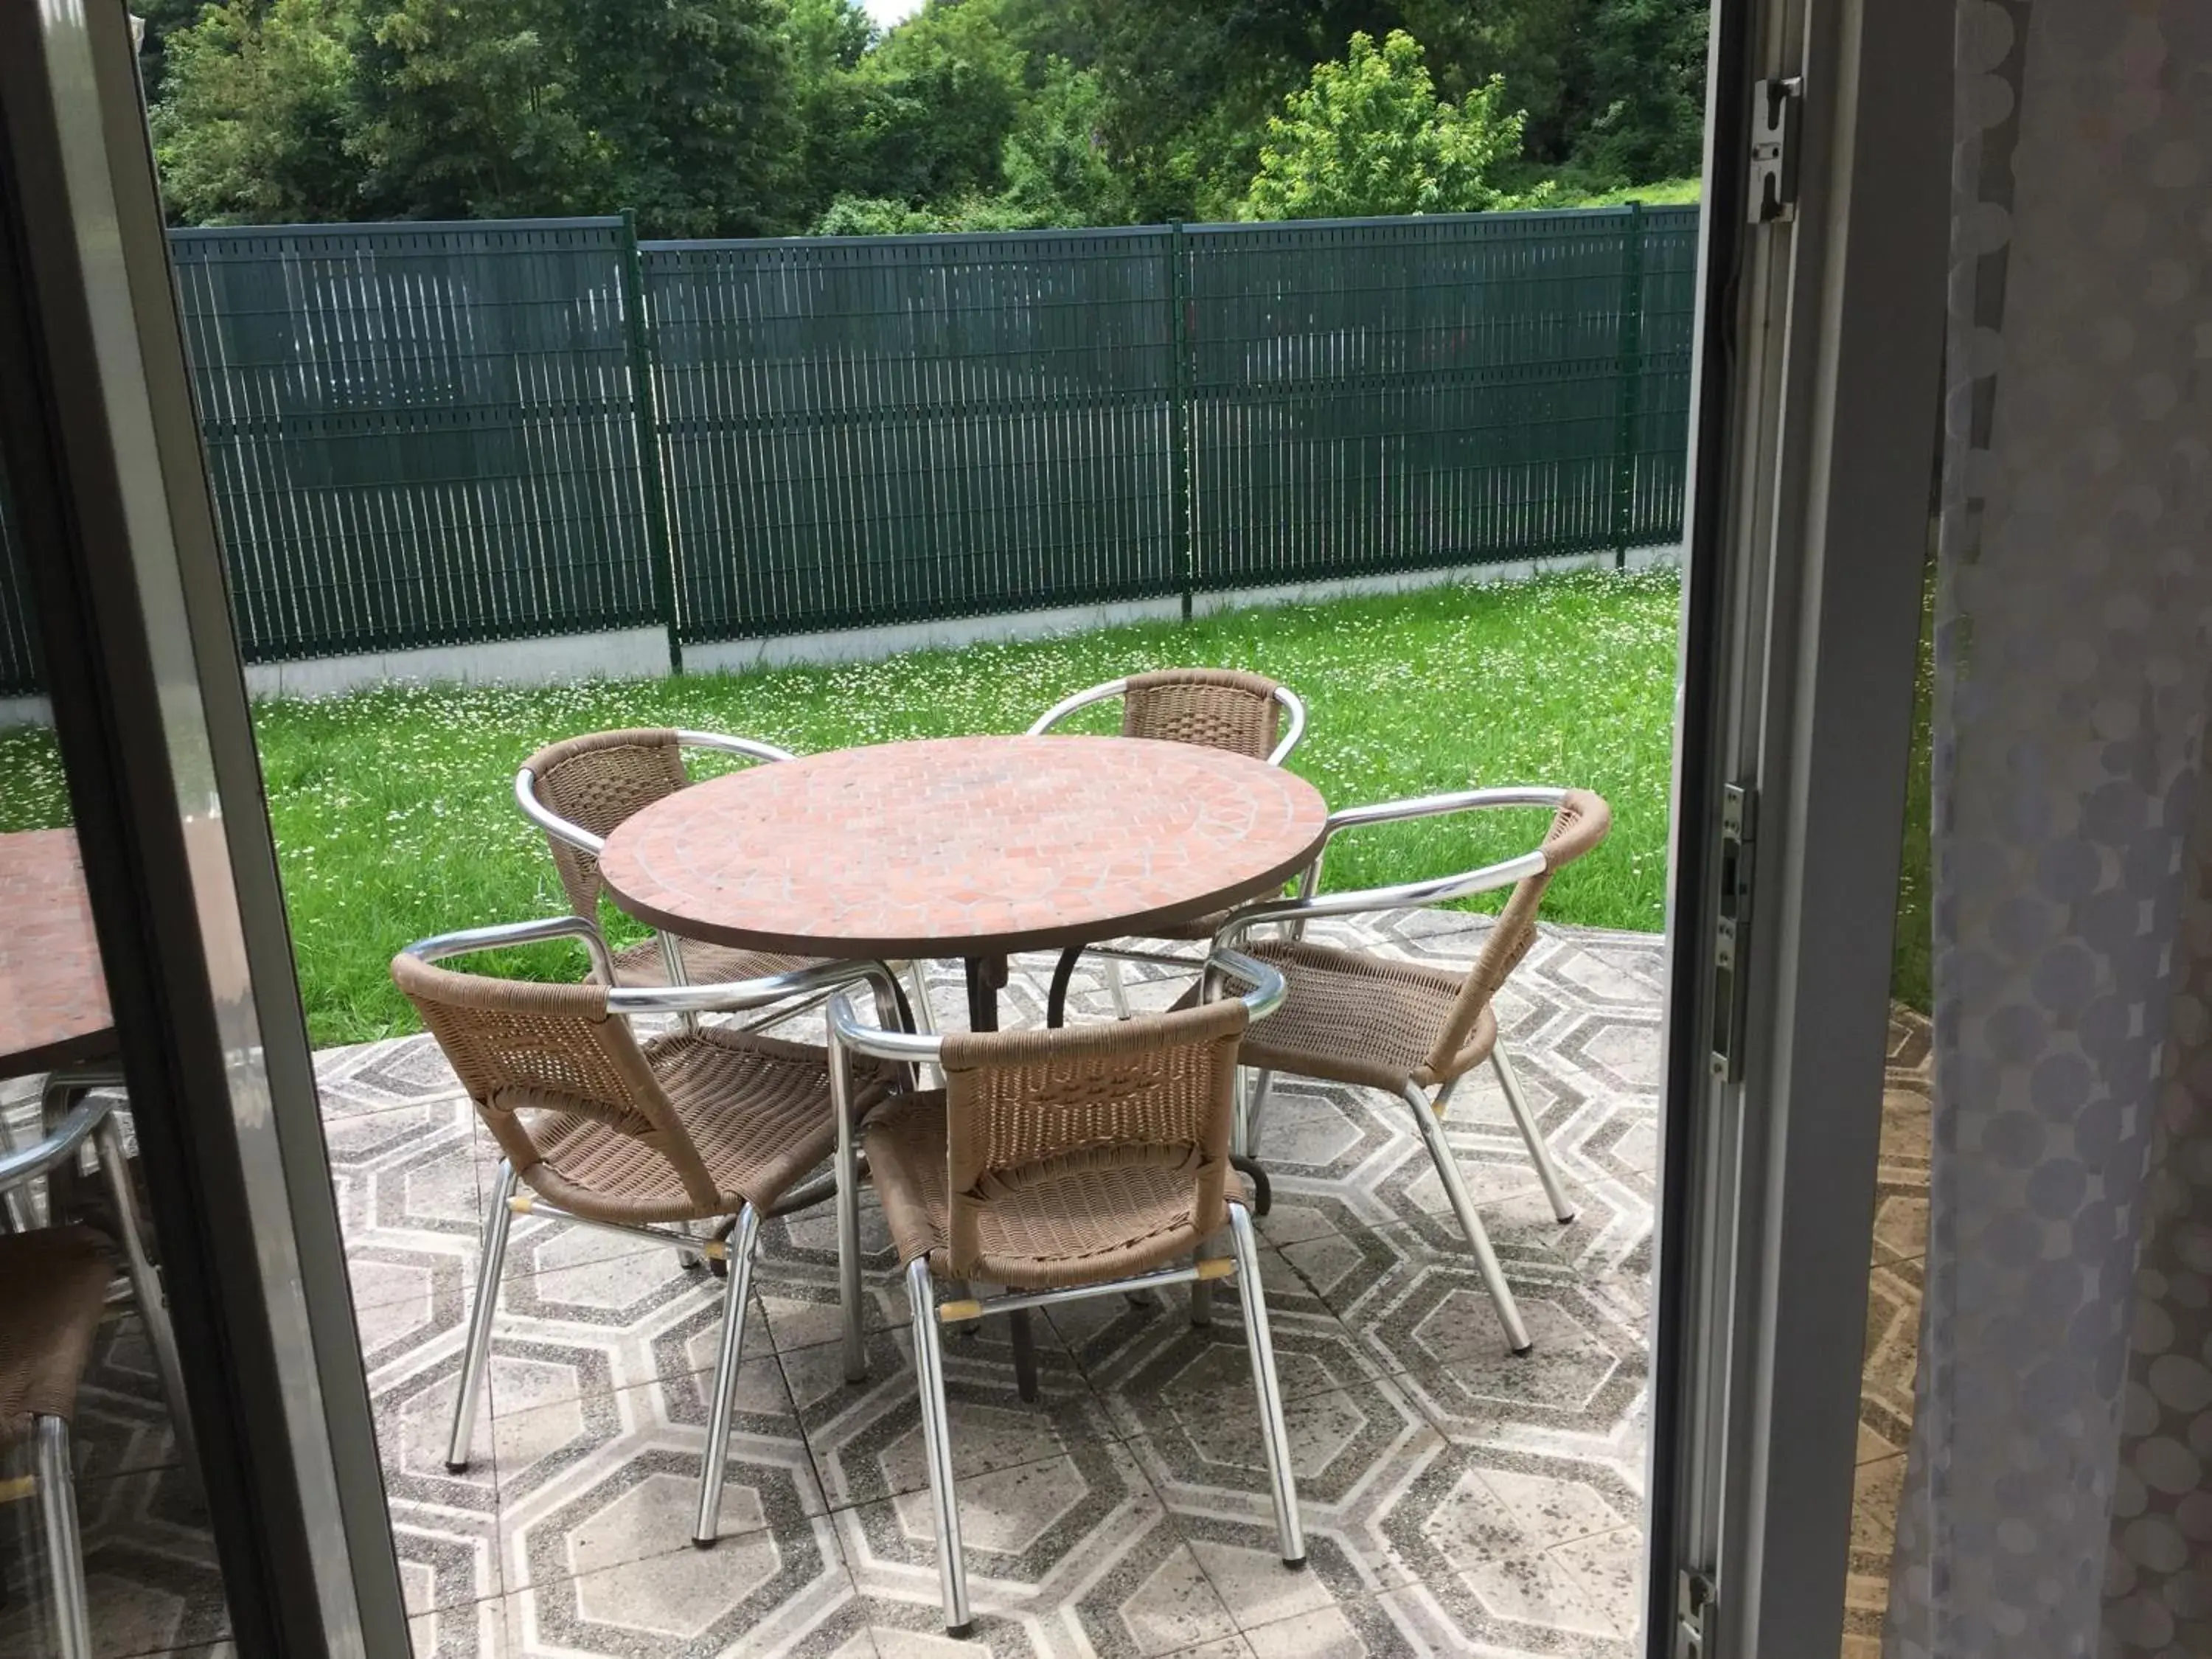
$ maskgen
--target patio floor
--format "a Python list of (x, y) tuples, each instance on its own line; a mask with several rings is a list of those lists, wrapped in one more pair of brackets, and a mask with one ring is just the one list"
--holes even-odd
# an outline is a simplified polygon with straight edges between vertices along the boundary
[[(870, 1208), (871, 1382), (843, 1383), (827, 1211), (766, 1230), (717, 1548), (688, 1545), (719, 1297), (663, 1249), (538, 1221), (516, 1224), (473, 1468), (449, 1476), (442, 1449), (493, 1147), (427, 1037), (324, 1052), (318, 1075), (417, 1655), (1169, 1655), (1251, 1659), (1434, 1652), (1628, 1656), (1635, 1625), (1661, 986), (1657, 937), (1549, 927), (1502, 996), (1501, 1024), (1581, 1212), (1558, 1225), (1486, 1072), (1455, 1101), (1449, 1132), (1537, 1344), (1530, 1358), (1510, 1358), (1401, 1103), (1337, 1086), (1279, 1085), (1262, 1146), (1276, 1185), (1264, 1261), (1313, 1569), (1297, 1576), (1279, 1568), (1242, 1336), (1232, 1306), (1195, 1331), (1180, 1296), (1141, 1310), (1115, 1298), (1055, 1308), (1038, 1328), (1044, 1398), (1022, 1405), (1000, 1322), (947, 1343), (954, 1449), (980, 1640), (942, 1639), (902, 1288)], [(100, 1655), (223, 1653), (221, 1594), (129, 1319), (114, 1326), (84, 1399), (82, 1501)], [(1912, 1131), (1908, 1105), (1884, 1170), (1888, 1261), (1877, 1265), (1863, 1486), (1878, 1497), (1899, 1445), (1894, 1340), (1916, 1288)], [(1486, 924), (1480, 916), (1414, 912), (1335, 934), (1415, 957), (1465, 962)], [(1047, 959), (1021, 959), (1006, 996), (1008, 1024), (1039, 1019)], [(1855, 1535), (1854, 1602), (1879, 1550)], [(1079, 983), (1077, 1010), (1103, 1015), (1102, 990)], [(1139, 1006), (1165, 1003), (1173, 986), (1133, 987)], [(1901, 1025), (1893, 1063), (1920, 1063)]]

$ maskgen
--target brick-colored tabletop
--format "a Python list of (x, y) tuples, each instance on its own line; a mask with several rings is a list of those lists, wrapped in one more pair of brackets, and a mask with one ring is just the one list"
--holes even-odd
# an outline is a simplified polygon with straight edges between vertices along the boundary
[(7, 921), (0, 933), (0, 1077), (19, 1076), (102, 1057), (114, 1048), (112, 1015), (76, 838), (70, 830), (0, 834), (0, 913)]
[(1294, 775), (1248, 757), (1192, 745), (1123, 738), (1048, 736), (939, 738), (839, 750), (748, 769), (684, 788), (629, 817), (610, 836), (599, 866), (611, 897), (625, 912), (666, 932), (718, 944), (829, 957), (982, 957), (1132, 934), (1274, 890), (1310, 861), (1322, 842), (1328, 809), (1316, 788)]

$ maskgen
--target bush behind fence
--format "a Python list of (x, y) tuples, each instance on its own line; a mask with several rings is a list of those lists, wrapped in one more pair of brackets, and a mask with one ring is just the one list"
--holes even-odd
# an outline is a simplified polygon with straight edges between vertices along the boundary
[[(1632, 208), (1382, 220), (914, 237), (637, 244), (624, 218), (193, 230), (172, 233), (185, 333), (244, 654), (264, 661), (634, 627), (661, 627), (681, 643), (1179, 594), (1664, 543), (1680, 538), (1697, 210)], [(12, 558), (0, 589), (0, 690), (29, 690), (37, 679)]]

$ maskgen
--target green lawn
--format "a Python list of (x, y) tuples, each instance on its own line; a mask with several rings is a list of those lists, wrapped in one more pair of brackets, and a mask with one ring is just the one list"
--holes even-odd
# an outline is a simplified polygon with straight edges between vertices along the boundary
[[(513, 771), (534, 747), (561, 736), (624, 726), (672, 725), (759, 736), (799, 751), (919, 736), (1018, 730), (1067, 691), (1146, 667), (1198, 664), (1252, 668), (1289, 684), (1309, 700), (1312, 725), (1292, 763), (1335, 806), (1480, 784), (1579, 784), (1601, 791), (1616, 812), (1612, 840), (1557, 882), (1546, 913), (1557, 921), (1656, 931), (1662, 924), (1679, 581), (1672, 572), (1578, 574), (1224, 615), (1185, 624), (1145, 624), (1042, 641), (909, 654), (872, 664), (535, 688), (399, 687), (324, 701), (266, 701), (255, 714), (311, 1032), (319, 1046), (413, 1030), (413, 1014), (389, 984), (386, 963), (398, 946), (434, 930), (557, 912), (564, 904), (543, 843), (511, 804)], [(1541, 813), (1516, 812), (1360, 831), (1331, 850), (1330, 887), (1378, 884), (1450, 871), (1527, 848), (1541, 834)], [(0, 829), (60, 822), (62, 784), (48, 734), (23, 729), (0, 737)]]

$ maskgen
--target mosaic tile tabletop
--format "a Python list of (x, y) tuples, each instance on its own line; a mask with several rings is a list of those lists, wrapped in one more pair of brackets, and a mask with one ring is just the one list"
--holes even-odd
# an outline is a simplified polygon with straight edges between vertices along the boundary
[(734, 773), (678, 792), (635, 813), (611, 833), (599, 866), (611, 896), (625, 911), (650, 923), (721, 945), (837, 957), (978, 956), (1090, 940), (1201, 915), (1279, 887), (1310, 862), (1322, 843), (1328, 809), (1315, 787), (1296, 775), (1240, 755), (1176, 743), (1122, 737), (997, 737), (935, 738), (836, 750)]
[(0, 912), (8, 921), (0, 935), (0, 1076), (12, 1077), (98, 1058), (112, 1048), (112, 1018), (76, 836), (69, 829), (0, 834)]
[[(772, 1225), (765, 1238), (716, 1548), (688, 1544), (720, 1298), (666, 1250), (526, 1218), (516, 1224), (473, 1468), (451, 1476), (441, 1461), (483, 1197), (497, 1157), (433, 1045), (419, 1036), (319, 1055), (323, 1103), (417, 1656), (1185, 1656), (1185, 1659), (1327, 1659), (1473, 1653), (1629, 1659), (1636, 1622), (1661, 986), (1658, 938), (1547, 927), (1501, 997), (1501, 1027), (1581, 1212), (1554, 1223), (1494, 1084), (1473, 1078), (1453, 1106), (1448, 1132), (1538, 1343), (1529, 1358), (1510, 1358), (1403, 1104), (1355, 1088), (1280, 1083), (1262, 1133), (1276, 1194), (1262, 1255), (1313, 1566), (1300, 1575), (1279, 1568), (1240, 1328), (1232, 1306), (1194, 1330), (1180, 1296), (1140, 1309), (1117, 1298), (1055, 1307), (1039, 1326), (1042, 1398), (1020, 1403), (1000, 1322), (947, 1345), (952, 1431), (979, 1638), (963, 1645), (941, 1635), (902, 1290), (878, 1214), (868, 1209), (871, 1381), (847, 1386), (839, 1363), (831, 1221), (825, 1209)], [(156, 1653), (216, 1659), (224, 1627), (210, 1552), (168, 1447), (142, 1346), (127, 1318), (113, 1330), (86, 1399), (84, 1503), (101, 1659)], [(1911, 1403), (1910, 1327), (1925, 1193), (1924, 1037), (1902, 1024), (1894, 1039), (1865, 1419), (1864, 1512), (1853, 1542), (1854, 1652), (1878, 1624), (1887, 1516), (1880, 1506)], [(1464, 963), (1480, 945), (1481, 917), (1413, 912), (1328, 933), (1416, 959)], [(1017, 958), (1007, 1022), (1040, 1021), (1050, 957)], [(1181, 983), (1162, 976), (1132, 985), (1139, 1006), (1166, 1006)], [(1078, 982), (1078, 1012), (1103, 1018), (1103, 987)], [(947, 968), (939, 1003), (949, 1018), (962, 994)], [(0, 1652), (23, 1636), (0, 1607)]]

